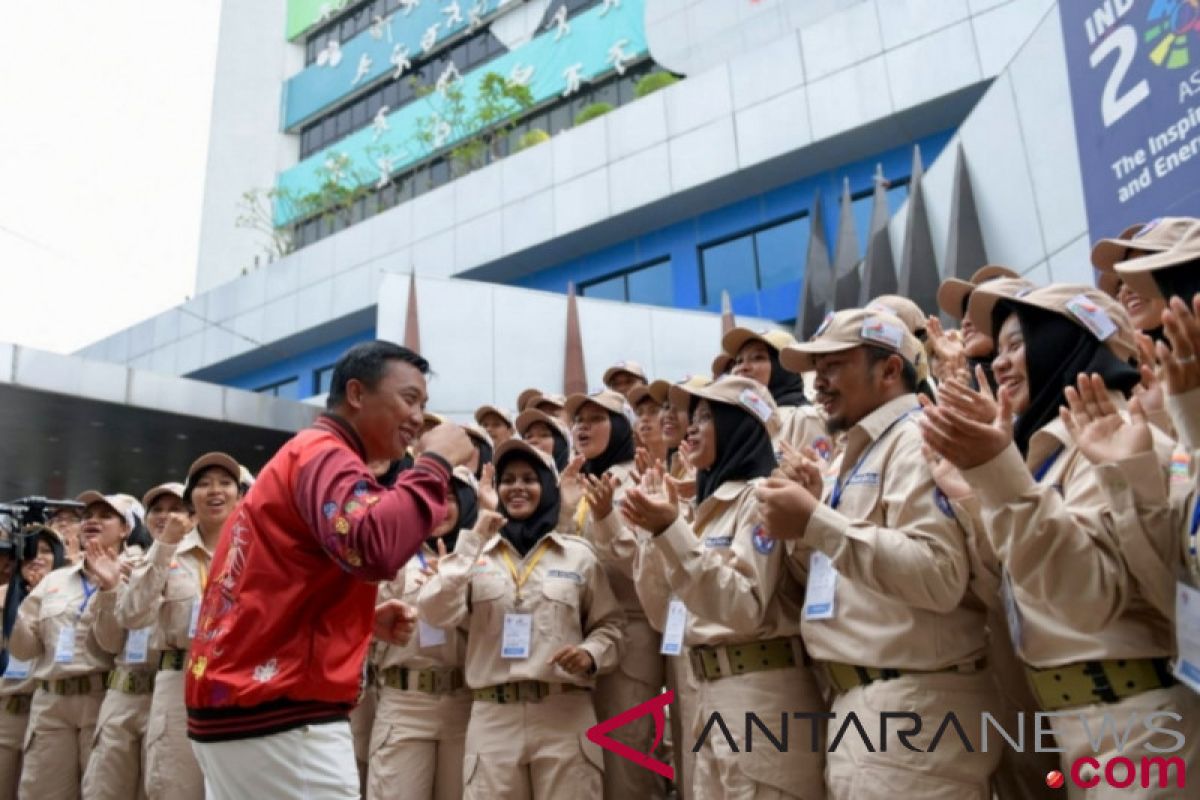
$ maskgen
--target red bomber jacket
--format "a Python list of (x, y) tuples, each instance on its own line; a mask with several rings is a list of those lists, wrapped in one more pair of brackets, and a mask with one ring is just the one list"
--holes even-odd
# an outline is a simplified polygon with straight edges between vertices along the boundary
[(287, 442), (263, 469), (251, 489), (225, 523), (212, 563), (186, 667), (186, 699), (189, 737), (198, 741), (221, 741), (268, 735), (306, 725), (346, 719), (359, 693), (364, 660), (372, 637), (377, 581), (391, 580), (445, 515), (450, 468), (440, 456), (424, 455), (389, 488), (382, 487), (367, 468), (363, 444), (348, 422), (328, 414)]

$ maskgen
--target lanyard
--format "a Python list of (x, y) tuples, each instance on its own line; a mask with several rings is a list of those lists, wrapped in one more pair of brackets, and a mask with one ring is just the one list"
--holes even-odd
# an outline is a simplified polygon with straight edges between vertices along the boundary
[(207, 558), (201, 555), (197, 555), (196, 559), (197, 569), (200, 586), (200, 594), (203, 595), (207, 586), (209, 574), (209, 566)]
[(1197, 535), (1197, 531), (1200, 530), (1200, 493), (1197, 493), (1193, 510), (1190, 528), (1190, 534), (1193, 540), (1192, 544), (1193, 550), (1195, 547), (1195, 540)]
[(1035, 482), (1040, 483), (1065, 449), (1061, 446), (1047, 457), (1034, 473)]
[(90, 583), (81, 571), (80, 576), (84, 593), (84, 598), (80, 605), (78, 618), (82, 617), (91, 598), (95, 594), (99, 587)]
[(550, 539), (543, 539), (536, 548), (528, 560), (524, 570), (520, 575), (507, 548), (502, 549), (501, 553), (508, 570), (516, 584), (518, 601), (520, 600), (522, 587), (527, 581), (540, 559), (550, 545)]
[(843, 491), (850, 483), (878, 444), (901, 422), (921, 410), (919, 405), (896, 419), (869, 445), (852, 469), (842, 481), (836, 481), (830, 497), (830, 506), (834, 509), (838, 509)]

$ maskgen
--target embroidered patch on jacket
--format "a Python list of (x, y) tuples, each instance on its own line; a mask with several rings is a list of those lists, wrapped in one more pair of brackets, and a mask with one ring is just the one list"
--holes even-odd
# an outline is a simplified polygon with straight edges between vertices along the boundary
[(827, 462), (831, 459), (833, 450), (832, 444), (829, 438), (824, 436), (819, 436), (813, 441), (812, 446), (813, 449), (821, 459)]
[(1190, 468), (1190, 456), (1185, 452), (1177, 452), (1172, 455), (1170, 467), (1170, 476), (1172, 481), (1184, 481), (1188, 479)]
[(353, 494), (357, 497), (361, 497), (367, 494), (369, 491), (370, 486), (368, 481), (364, 480), (360, 480), (355, 485), (353, 489)]
[(345, 535), (349, 533), (351, 527), (349, 521), (343, 517), (338, 516), (334, 522), (334, 528), (336, 532), (342, 535)]
[(704, 538), (704, 543), (707, 548), (730, 547), (733, 540), (732, 536), (708, 536)]
[(254, 679), (261, 683), (266, 683), (273, 679), (278, 673), (278, 668), (277, 659), (273, 658), (267, 662), (256, 667), (253, 674)]
[(752, 540), (755, 550), (763, 555), (770, 555), (775, 549), (778, 543), (777, 541), (767, 535), (762, 524), (757, 524), (754, 528), (752, 534)]
[(338, 510), (338, 506), (336, 502), (329, 501), (325, 503), (322, 508), (322, 512), (326, 519), (332, 519), (336, 514)]
[(576, 572), (554, 569), (548, 571), (548, 578), (553, 578), (569, 580), (579, 584), (583, 584), (583, 576)]
[(934, 501), (938, 509), (947, 517), (952, 519), (956, 518), (950, 501), (940, 487), (934, 488)]

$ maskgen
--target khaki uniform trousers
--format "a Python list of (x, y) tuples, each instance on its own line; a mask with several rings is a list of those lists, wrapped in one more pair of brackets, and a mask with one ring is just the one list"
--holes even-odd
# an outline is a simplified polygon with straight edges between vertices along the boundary
[(82, 782), (82, 794), (88, 800), (132, 800), (136, 798), (145, 798), (143, 741), (150, 712), (151, 694), (131, 694), (109, 688), (100, 708), (95, 732), (92, 743), (92, 750)]
[(379, 699), (371, 739), (367, 798), (371, 800), (456, 800), (462, 797), (464, 752), (467, 727), (473, 700), (469, 690), (437, 695), (385, 686), (379, 688)]
[[(663, 659), (659, 653), (661, 637), (643, 617), (630, 617), (624, 630), (625, 648), (622, 661), (614, 671), (597, 678), (595, 694), (595, 711), (598, 719), (606, 720), (660, 695), (665, 681)], [(605, 765), (604, 800), (627, 800), (632, 797), (654, 800), (666, 797), (667, 783), (662, 777), (608, 751), (603, 751)], [(652, 716), (648, 715), (610, 732), (611, 738), (644, 753), (650, 752), (655, 740), (655, 729)]]
[(379, 689), (373, 684), (368, 684), (364, 689), (361, 701), (350, 713), (350, 723), (354, 746), (354, 752), (360, 780), (360, 785), (365, 793), (367, 784), (368, 766), (370, 751), (370, 742), (375, 719)]
[(91, 693), (79, 695), (57, 695), (40, 688), (34, 692), (24, 747), (24, 760), (18, 795), (23, 800), (73, 800), (80, 797), (80, 782), (89, 758), (96, 724), (104, 693), (98, 675), (92, 675), (92, 682), (97, 688)]
[(604, 763), (599, 747), (586, 739), (586, 730), (596, 724), (593, 700), (589, 692), (567, 692), (546, 697), (539, 701), (507, 704), (479, 701), (473, 702), (467, 732), (463, 770), (464, 796), (468, 800), (559, 800), (563, 798), (589, 799), (602, 797)]
[(692, 750), (695, 740), (692, 732), (699, 729), (696, 721), (699, 698), (699, 687), (693, 675), (688, 657), (689, 650), (685, 647), (680, 655), (665, 657), (667, 686), (674, 692), (674, 699), (668, 710), (670, 717), (670, 730), (672, 739), (676, 794), (680, 800), (692, 800), (691, 789), (694, 775), (695, 755)]
[(3, 706), (11, 697), (0, 697), (0, 800), (13, 800), (17, 795), (18, 783), (21, 771), (22, 751), (29, 720), (29, 712), (13, 713)]
[[(1066, 711), (1067, 716), (1050, 718), (1058, 744), (1065, 751), (1059, 754), (1068, 800), (1175, 800), (1189, 794), (1177, 786), (1177, 769), (1172, 769), (1166, 787), (1159, 787), (1159, 771), (1149, 772), (1149, 788), (1142, 788), (1142, 757), (1177, 758), (1185, 762), (1187, 778), (1194, 783), (1196, 775), (1200, 775), (1200, 697), (1180, 683), (1171, 687), (1154, 690), (1126, 698), (1116, 703), (1092, 705)], [(1185, 737), (1186, 745), (1174, 753), (1159, 753), (1146, 750), (1147, 742), (1164, 749), (1176, 745), (1170, 736), (1151, 734), (1142, 724), (1148, 715), (1158, 712), (1173, 712), (1183, 717), (1179, 720), (1161, 717), (1155, 723)], [(1131, 785), (1125, 788), (1111, 787), (1105, 779), (1105, 768), (1109, 760), (1121, 756), (1128, 758), (1133, 764), (1136, 774)], [(1099, 764), (1099, 771), (1085, 764), (1080, 766), (1079, 775), (1086, 782), (1097, 776), (1100, 782), (1090, 790), (1075, 786), (1070, 772), (1075, 761), (1083, 757), (1093, 757)], [(1124, 736), (1126, 729), (1131, 730), (1122, 752), (1118, 752), (1112, 727), (1101, 733), (1106, 712), (1115, 724), (1117, 736)], [(1079, 715), (1085, 716), (1092, 737), (1104, 737), (1101, 750), (1095, 753), (1087, 731)], [(1126, 767), (1116, 766), (1114, 777), (1120, 780), (1126, 779)], [(1137, 720), (1130, 726), (1131, 718)]]
[[(690, 796), (696, 800), (785, 800), (825, 800), (823, 740), (813, 750), (811, 721), (791, 719), (793, 712), (825, 712), (826, 705), (810, 669), (765, 670), (711, 681), (698, 680), (698, 708), (693, 718), (692, 745), (698, 741), (705, 725), (715, 712), (719, 712), (739, 751), (734, 753), (718, 724), (713, 724), (697, 754)], [(779, 752), (762, 731), (755, 727), (750, 749), (745, 745), (746, 712), (753, 712), (776, 737), (780, 738), (780, 715), (786, 711), (789, 718), (788, 752)]]
[[(990, 780), (1000, 760), (1000, 746), (990, 740), (988, 753), (980, 752), (978, 726), (982, 713), (996, 709), (996, 694), (990, 674), (985, 670), (971, 675), (952, 672), (902, 676), (858, 687), (834, 697), (831, 711), (836, 714), (827, 731), (830, 743), (851, 712), (855, 713), (876, 750), (870, 753), (857, 730), (851, 724), (835, 750), (827, 755), (827, 784), (831, 800), (895, 800), (899, 798), (920, 798), (924, 800), (991, 800)], [(886, 753), (878, 740), (882, 712), (918, 713), (923, 723), (920, 733), (910, 738), (913, 746), (926, 751), (947, 713), (953, 712), (976, 751), (968, 754), (953, 728), (946, 729), (934, 752), (913, 752), (900, 744), (895, 731), (911, 728), (910, 721), (900, 718), (889, 724)]]
[(156, 677), (145, 741), (145, 791), (149, 800), (204, 800), (204, 778), (187, 737), (187, 717), (184, 696), (184, 672), (177, 670), (160, 670)]

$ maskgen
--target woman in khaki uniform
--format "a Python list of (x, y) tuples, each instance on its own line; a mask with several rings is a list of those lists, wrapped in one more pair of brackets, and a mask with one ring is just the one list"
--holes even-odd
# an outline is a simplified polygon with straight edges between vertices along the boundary
[(536, 409), (528, 409), (519, 414), (515, 425), (520, 437), (537, 449), (551, 456), (558, 471), (562, 473), (570, 463), (571, 457), (569, 432), (557, 418)]
[(189, 528), (193, 519), (180, 511), (171, 514), (161, 534), (131, 577), (117, 604), (116, 616), (120, 624), (130, 631), (150, 627), (149, 648), (160, 653), (145, 740), (145, 792), (150, 800), (165, 798), (204, 798), (204, 781), (187, 739), (183, 668), (195, 627), (201, 594), (207, 582), (211, 557), (226, 519), (232, 513), (242, 490), (239, 484), (242, 469), (233, 458), (223, 453), (209, 453), (196, 460), (189, 469), (183, 497), (194, 513), (195, 527)]
[(462, 531), (454, 553), (442, 559), (420, 595), (420, 618), (428, 625), (449, 631), (467, 627), (466, 680), (474, 699), (465, 743), (464, 796), (468, 798), (593, 798), (601, 796), (603, 765), (599, 747), (585, 739), (585, 732), (597, 722), (590, 695), (597, 675), (612, 670), (620, 660), (623, 615), (591, 547), (577, 537), (556, 532), (560, 501), (555, 470), (548, 457), (516, 438), (499, 446), (496, 455), (500, 515), (484, 510), (474, 530)]
[[(0, 686), (0, 800), (12, 800), (16, 795), (21, 768), (22, 750), (29, 719), (29, 711), (37, 680), (32, 676), (31, 662), (17, 660), (9, 654)], [(23, 531), (24, 543), (20, 573), (12, 578), (4, 598), (4, 631), (11, 634), (21, 603), (47, 574), (68, 564), (64, 545), (59, 535), (46, 526), (30, 526)]]
[(42, 580), (21, 605), (9, 643), (10, 657), (32, 662), (32, 673), (39, 683), (32, 700), (19, 793), (20, 797), (52, 800), (80, 797), (80, 781), (90, 756), (96, 721), (104, 695), (105, 677), (113, 664), (112, 656), (99, 645), (92, 630), (98, 605), (94, 596), (100, 591), (101, 571), (110, 579), (113, 569), (119, 574), (114, 555), (136, 524), (137, 501), (127, 495), (105, 496), (90, 490), (76, 499), (85, 504), (82, 534), (87, 550), (79, 563), (52, 572)]
[[(83, 779), (82, 792), (89, 800), (107, 798), (118, 800), (144, 796), (144, 738), (149, 716), (154, 679), (157, 668), (157, 654), (148, 648), (150, 628), (127, 632), (116, 620), (117, 597), (125, 588), (125, 582), (121, 582), (111, 590), (102, 584), (97, 600), (97, 610), (93, 631), (100, 646), (115, 656), (115, 668), (108, 678), (108, 690), (100, 710), (90, 759)], [(171, 512), (185, 512), (182, 496), (184, 487), (176, 482), (154, 488), (143, 497), (149, 539), (162, 533)], [(122, 554), (121, 571), (127, 575), (141, 562), (149, 546), (129, 544)]]
[[(597, 717), (605, 720), (661, 694), (665, 679), (663, 658), (658, 654), (658, 637), (647, 621), (632, 580), (631, 562), (602, 555), (601, 559), (611, 586), (625, 613), (625, 656), (616, 670), (598, 679), (595, 700)], [(576, 450), (583, 459), (582, 474), (590, 477), (611, 476), (617, 483), (616, 502), (620, 502), (626, 489), (631, 485), (634, 468), (635, 448), (631, 424), (625, 415), (626, 399), (616, 391), (609, 389), (593, 395), (574, 394), (567, 398), (565, 409), (573, 421), (572, 434)], [(665, 798), (666, 783), (657, 775), (611, 752), (605, 751), (605, 799), (621, 800), (628, 797)], [(650, 717), (644, 717), (611, 732), (612, 738), (640, 752), (650, 752), (654, 747), (655, 731)], [(576, 506), (574, 524), (586, 539), (592, 540), (592, 517), (586, 503), (570, 499), (583, 493), (569, 471), (563, 477), (563, 493), (566, 504)], [(609, 378), (618, 377), (619, 365), (605, 375)]]
[(792, 335), (780, 330), (756, 332), (745, 328), (735, 328), (722, 336), (722, 349), (733, 356), (731, 375), (753, 379), (767, 388), (777, 409), (780, 425), (774, 441), (785, 443), (797, 452), (810, 447), (827, 463), (832, 457), (833, 447), (822, 415), (809, 401), (805, 393), (804, 381), (800, 375), (786, 369), (780, 362), (780, 353), (784, 347), (796, 343)]
[[(397, 797), (399, 785), (404, 787), (403, 796), (412, 800), (453, 800), (462, 796), (464, 744), (473, 696), (466, 687), (463, 671), (466, 651), (466, 634), (464, 628), (440, 628), (421, 621), (409, 645), (402, 647), (377, 641), (372, 655), (379, 679), (378, 701), (371, 739), (367, 796), (373, 800)], [(379, 603), (397, 598), (414, 607), (433, 567), (441, 551), (454, 550), (460, 530), (471, 530), (479, 519), (474, 478), (466, 468), (459, 467), (451, 480), (446, 519), (434, 531), (418, 557), (411, 559), (394, 581), (379, 586)], [(437, 538), (438, 551), (431, 545)], [(490, 479), (490, 465), (484, 477)]]
[[(698, 688), (694, 709), (680, 709), (689, 726), (681, 746), (692, 750), (711, 716), (719, 711), (741, 750), (732, 752), (725, 737), (713, 728), (700, 744), (690, 793), (693, 798), (790, 798), (823, 800), (824, 741), (806, 742), (807, 726), (789, 753), (778, 753), (763, 736), (753, 747), (743, 738), (741, 722), (750, 711), (764, 720), (778, 720), (780, 708), (818, 713), (826, 709), (800, 638), (800, 589), (787, 568), (784, 546), (765, 535), (757, 514), (755, 487), (776, 468), (772, 439), (779, 427), (778, 411), (762, 384), (747, 378), (729, 377), (700, 388), (678, 385), (672, 388), (672, 404), (689, 405), (691, 420), (688, 437), (697, 471), (697, 508), (691, 525), (681, 516), (675, 489), (653, 470), (642, 486), (628, 491), (620, 514), (628, 525), (646, 532), (637, 577), (639, 591), (655, 624), (663, 631), (663, 650), (679, 652), (685, 642)], [(590, 491), (596, 513), (610, 529), (617, 524), (611, 506), (610, 484), (596, 482)]]

